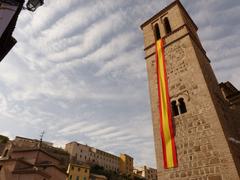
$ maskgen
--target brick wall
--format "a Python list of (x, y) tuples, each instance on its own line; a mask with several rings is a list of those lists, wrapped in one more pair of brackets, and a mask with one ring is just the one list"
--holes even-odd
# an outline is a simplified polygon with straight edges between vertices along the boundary
[[(158, 179), (191, 180), (238, 180), (239, 176), (237, 170), (239, 166), (238, 150), (238, 145), (230, 143), (228, 138), (232, 136), (236, 137), (236, 129), (237, 123), (234, 127), (231, 122), (238, 122), (239, 116), (235, 113), (229, 111), (229, 106), (225, 103), (213, 71), (196, 32), (197, 29), (178, 0), (168, 7), (159, 13), (142, 26), (144, 34), (144, 38), (146, 59), (149, 83), (149, 89), (151, 102), (152, 118), (156, 155), (158, 174)], [(173, 121), (175, 133), (175, 138), (179, 167), (172, 169), (163, 169), (163, 162), (159, 122), (157, 79), (155, 57), (155, 39), (153, 29), (155, 23), (159, 24), (162, 37), (165, 41), (165, 56), (170, 95), (171, 101), (183, 98), (187, 108), (187, 112), (174, 117)], [(168, 17), (172, 28), (172, 33), (167, 35), (162, 26), (162, 18)]]

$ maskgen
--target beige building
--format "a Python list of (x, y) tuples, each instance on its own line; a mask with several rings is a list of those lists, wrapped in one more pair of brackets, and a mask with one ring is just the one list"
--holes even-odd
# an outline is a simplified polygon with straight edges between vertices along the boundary
[(68, 169), (67, 168), (69, 161), (69, 154), (61, 148), (54, 147), (53, 144), (54, 143), (44, 141), (40, 142), (40, 141), (41, 140), (27, 138), (18, 136), (16, 136), (14, 140), (8, 141), (5, 145), (3, 151), (0, 155), (0, 157), (8, 157), (10, 156), (12, 151), (20, 150), (24, 149), (22, 150), (30, 149), (28, 150), (37, 149), (40, 147), (40, 144), (41, 142), (41, 149), (47, 152), (51, 155), (60, 160), (61, 169), (62, 168)]
[[(229, 83), (222, 83), (219, 85), (210, 64), (210, 62), (202, 45), (197, 33), (198, 28), (182, 5), (179, 0), (176, 0), (141, 25), (144, 36), (145, 55), (149, 82), (149, 87), (151, 102), (152, 118), (158, 174), (158, 179), (169, 180), (178, 180), (182, 179), (187, 180), (239, 180), (240, 168), (240, 146), (239, 142), (240, 128), (240, 103), (239, 91)], [(168, 169), (163, 169), (163, 159), (160, 132), (160, 122), (157, 79), (156, 71), (155, 48), (156, 40), (161, 38), (165, 41), (164, 48), (168, 85), (173, 117), (174, 137), (176, 146), (178, 165), (176, 168)]]
[(19, 150), (13, 151), (12, 150), (11, 155), (4, 157), (0, 159), (0, 179), (3, 180), (66, 180), (66, 175), (65, 171), (60, 168), (60, 161), (43, 150), (38, 149), (28, 150), (30, 149), (26, 150)]
[[(39, 147), (40, 143), (40, 141), (36, 139), (31, 139), (23, 137), (17, 136), (16, 136), (14, 140), (10, 140), (6, 143), (2, 152), (2, 154), (0, 154), (0, 157), (5, 157), (10, 155), (8, 154), (12, 154), (10, 153), (15, 150), (26, 149), (35, 149)], [(53, 144), (52, 143), (46, 142), (43, 141), (42, 144), (47, 146), (51, 146), (52, 148)]]
[(79, 143), (75, 142), (71, 142), (65, 145), (65, 149), (70, 155), (70, 161), (78, 164), (79, 163), (87, 163), (93, 165), (95, 164), (100, 166), (107, 170), (111, 170), (117, 172), (119, 171), (119, 157), (112, 154), (108, 153), (87, 145), (83, 145)]
[(133, 158), (130, 156), (126, 154), (120, 154), (119, 165), (119, 171), (121, 174), (132, 175), (133, 173)]
[(68, 168), (67, 172), (68, 176), (67, 180), (89, 180), (90, 174), (90, 166), (85, 164), (74, 164), (70, 163), (68, 167)]
[(152, 168), (150, 167), (144, 166), (142, 167), (135, 167), (133, 171), (134, 173), (135, 174), (140, 176), (141, 177), (142, 177), (147, 180), (157, 180), (157, 169)]

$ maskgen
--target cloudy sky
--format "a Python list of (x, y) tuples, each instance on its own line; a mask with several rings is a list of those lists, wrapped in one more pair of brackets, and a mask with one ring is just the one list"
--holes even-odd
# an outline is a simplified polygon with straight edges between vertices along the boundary
[[(18, 41), (17, 45), (0, 64), (0, 133), (13, 138), (17, 135), (38, 139), (41, 131), (46, 131), (45, 140), (54, 142), (58, 146), (64, 146), (65, 142), (76, 141), (113, 153), (117, 155), (121, 152), (127, 153), (133, 156), (137, 165), (147, 164), (155, 167), (155, 161), (147, 78), (143, 48), (143, 34), (138, 26), (173, 0), (55, 0), (46, 0), (45, 5), (33, 13), (22, 10), (14, 35)], [(236, 87), (240, 88), (240, 25), (239, 21), (240, 15), (240, 0), (182, 0), (183, 4), (199, 28), (199, 35), (210, 59), (219, 81), (230, 80)]]

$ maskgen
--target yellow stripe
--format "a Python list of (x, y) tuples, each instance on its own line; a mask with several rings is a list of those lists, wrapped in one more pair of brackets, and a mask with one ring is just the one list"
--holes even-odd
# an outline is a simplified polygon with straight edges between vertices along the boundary
[(165, 77), (166, 75), (164, 71), (164, 67), (162, 50), (161, 41), (158, 41), (157, 44), (158, 55), (159, 67), (158, 65), (159, 71), (159, 75), (160, 91), (161, 101), (162, 119), (162, 125), (164, 137), (166, 148), (166, 152), (167, 166), (168, 168), (173, 167), (174, 167), (174, 162), (173, 157), (172, 146), (171, 135), (169, 127), (168, 110), (167, 98), (166, 89), (167, 91), (166, 86)]

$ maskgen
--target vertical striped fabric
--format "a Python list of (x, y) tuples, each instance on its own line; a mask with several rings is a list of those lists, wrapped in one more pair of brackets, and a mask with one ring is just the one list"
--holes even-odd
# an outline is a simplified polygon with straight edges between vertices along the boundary
[(170, 168), (177, 167), (177, 161), (175, 144), (174, 139), (174, 135), (172, 125), (172, 120), (171, 107), (169, 98), (168, 83), (166, 71), (165, 59), (164, 52), (163, 40), (161, 39), (156, 42), (156, 65), (157, 69), (158, 91), (159, 102), (160, 122), (160, 131), (162, 139), (162, 146), (164, 163), (164, 167), (165, 169)]

